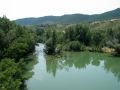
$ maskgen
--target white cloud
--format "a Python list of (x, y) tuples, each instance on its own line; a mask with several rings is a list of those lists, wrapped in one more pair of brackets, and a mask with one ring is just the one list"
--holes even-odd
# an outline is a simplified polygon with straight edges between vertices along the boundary
[(6, 16), (12, 20), (14, 19), (28, 17), (37, 17), (49, 15), (57, 15), (70, 14), (74, 13), (91, 14), (95, 14), (102, 13), (107, 11), (112, 10), (119, 7), (120, 9), (120, 0), (0, 0), (0, 16), (6, 15)]

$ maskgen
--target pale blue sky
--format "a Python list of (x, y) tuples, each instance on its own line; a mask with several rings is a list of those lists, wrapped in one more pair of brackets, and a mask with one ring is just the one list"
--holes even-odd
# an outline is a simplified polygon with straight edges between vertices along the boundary
[(13, 20), (15, 19), (29, 17), (38, 17), (50, 15), (58, 15), (56, 16), (67, 14), (81, 13), (82, 14), (98, 14), (108, 11), (118, 8), (120, 8), (120, 0), (0, 0), (0, 16), (6, 15), (9, 19)]

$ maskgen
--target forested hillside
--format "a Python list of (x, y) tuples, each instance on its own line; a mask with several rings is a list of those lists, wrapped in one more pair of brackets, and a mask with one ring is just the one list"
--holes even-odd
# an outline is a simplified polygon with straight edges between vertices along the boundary
[(48, 16), (36, 18), (26, 18), (15, 20), (16, 23), (22, 25), (32, 25), (47, 24), (70, 24), (89, 22), (98, 21), (105, 20), (116, 19), (120, 18), (120, 8), (116, 9), (112, 11), (107, 12), (100, 14), (91, 15), (79, 14), (72, 14), (60, 16)]

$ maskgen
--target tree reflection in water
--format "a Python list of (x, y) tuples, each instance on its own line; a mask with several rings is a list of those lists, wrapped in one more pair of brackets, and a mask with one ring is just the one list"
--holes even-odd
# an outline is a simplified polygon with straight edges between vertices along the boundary
[(68, 71), (70, 71), (68, 70), (72, 67), (76, 67), (75, 68), (80, 70), (81, 69), (85, 69), (88, 65), (92, 64), (90, 65), (96, 66), (100, 66), (101, 61), (105, 62), (104, 63), (104, 65), (103, 65), (105, 70), (113, 73), (115, 76), (116, 77), (117, 77), (119, 81), (120, 79), (120, 58), (116, 57), (113, 57), (107, 54), (102, 53), (98, 53), (84, 52), (66, 52), (62, 57), (58, 58), (57, 58), (53, 56), (47, 56), (46, 61), (46, 68), (48, 73), (52, 73), (54, 77), (55, 77), (58, 70), (66, 69), (64, 70)]

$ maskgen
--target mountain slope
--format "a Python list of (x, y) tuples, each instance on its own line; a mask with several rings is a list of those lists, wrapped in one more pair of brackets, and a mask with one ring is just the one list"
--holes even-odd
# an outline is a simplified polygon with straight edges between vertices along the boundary
[(36, 18), (26, 18), (15, 20), (16, 22), (17, 23), (21, 25), (29, 25), (44, 24), (58, 24), (56, 23), (60, 24), (58, 23), (63, 24), (69, 24), (73, 23), (88, 22), (100, 20), (104, 20), (115, 19), (119, 19), (120, 17), (120, 8), (107, 12), (100, 14), (91, 15), (79, 14), (72, 14), (60, 16), (48, 16)]

